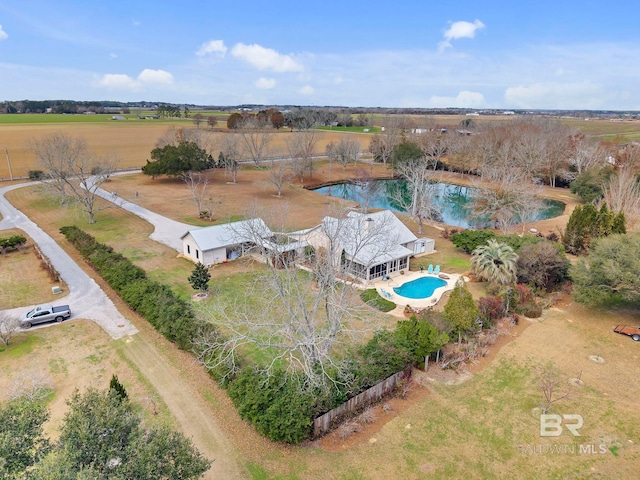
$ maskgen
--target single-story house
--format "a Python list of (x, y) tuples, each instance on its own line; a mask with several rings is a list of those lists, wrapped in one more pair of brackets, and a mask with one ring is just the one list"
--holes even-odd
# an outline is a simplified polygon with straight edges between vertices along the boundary
[(188, 231), (181, 237), (183, 244), (183, 255), (196, 263), (201, 263), (208, 265), (225, 262), (239, 257), (249, 249), (256, 246), (260, 239), (266, 240), (273, 237), (273, 233), (262, 219), (257, 218), (235, 222), (193, 229)]
[(315, 248), (333, 252), (335, 265), (345, 269), (348, 273), (367, 282), (408, 268), (410, 258), (416, 254), (435, 251), (434, 239), (418, 238), (389, 210), (365, 214), (352, 211), (343, 219), (326, 216), (319, 226), (290, 234), (299, 238)]

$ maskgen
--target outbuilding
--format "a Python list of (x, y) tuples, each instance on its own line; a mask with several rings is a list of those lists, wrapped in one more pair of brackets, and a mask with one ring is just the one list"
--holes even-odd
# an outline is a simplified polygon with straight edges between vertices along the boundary
[(183, 255), (196, 263), (202, 263), (207, 266), (218, 263), (223, 263), (238, 258), (248, 251), (256, 246), (256, 238), (270, 239), (274, 234), (260, 217), (236, 222), (193, 229), (185, 233), (181, 238), (183, 245)]

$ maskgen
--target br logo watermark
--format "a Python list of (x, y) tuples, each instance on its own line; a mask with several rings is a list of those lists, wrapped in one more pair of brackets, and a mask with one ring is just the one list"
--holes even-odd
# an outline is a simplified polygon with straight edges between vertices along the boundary
[[(523, 454), (545, 455), (562, 454), (603, 454), (607, 452), (607, 446), (603, 444), (585, 443), (587, 444), (567, 443), (551, 443), (545, 442), (538, 444), (523, 444), (517, 445), (518, 453)], [(539, 418), (539, 429), (540, 437), (559, 437), (566, 431), (570, 435), (574, 437), (581, 437), (580, 429), (584, 426), (584, 420), (581, 414), (541, 414)]]
[(565, 414), (561, 415), (555, 414), (540, 414), (540, 437), (560, 437), (562, 434), (565, 427), (573, 436), (581, 436), (578, 429), (582, 428), (584, 421), (582, 416), (578, 414)]

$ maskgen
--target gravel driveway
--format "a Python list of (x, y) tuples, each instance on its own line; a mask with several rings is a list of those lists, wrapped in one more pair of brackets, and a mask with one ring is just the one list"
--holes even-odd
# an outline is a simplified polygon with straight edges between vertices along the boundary
[[(3, 218), (0, 222), (0, 230), (12, 228), (19, 228), (29, 235), (53, 264), (69, 288), (70, 293), (60, 299), (70, 305), (74, 317), (85, 318), (95, 321), (99, 325), (113, 338), (117, 339), (130, 335), (136, 334), (138, 330), (119, 312), (113, 303), (94, 280), (83, 271), (55, 241), (36, 224), (15, 208), (3, 197), (6, 192), (14, 189), (32, 185), (28, 183), (0, 188), (0, 212)], [(21, 315), (36, 305), (27, 305), (23, 307), (1, 311), (11, 315)]]

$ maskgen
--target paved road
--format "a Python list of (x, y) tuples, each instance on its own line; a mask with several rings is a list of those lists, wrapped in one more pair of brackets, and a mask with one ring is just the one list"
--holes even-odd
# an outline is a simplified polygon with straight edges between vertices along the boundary
[[(137, 329), (122, 315), (96, 282), (81, 269), (52, 238), (26, 216), (15, 208), (5, 199), (4, 194), (11, 190), (31, 185), (27, 183), (0, 188), (0, 213), (3, 218), (0, 222), (0, 229), (19, 228), (28, 234), (50, 260), (68, 286), (70, 293), (59, 300), (70, 305), (74, 317), (86, 318), (94, 321), (104, 329), (112, 338), (117, 339), (137, 333)], [(12, 315), (20, 315), (34, 307), (30, 305), (19, 308), (0, 311)]]

